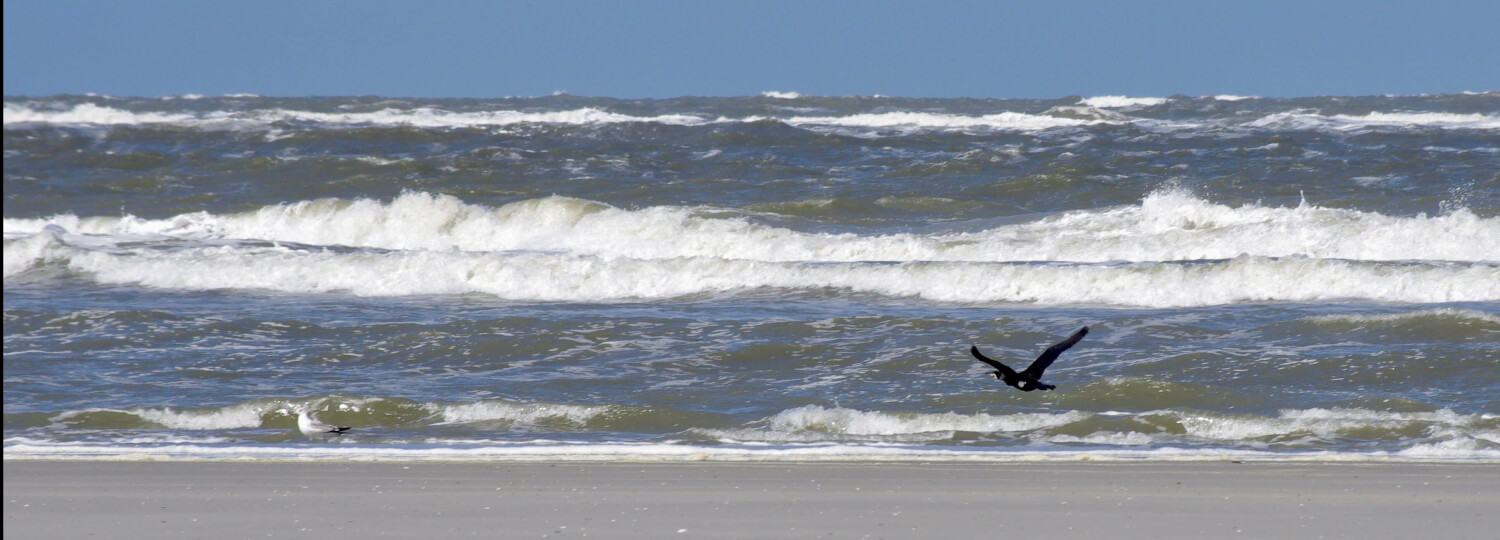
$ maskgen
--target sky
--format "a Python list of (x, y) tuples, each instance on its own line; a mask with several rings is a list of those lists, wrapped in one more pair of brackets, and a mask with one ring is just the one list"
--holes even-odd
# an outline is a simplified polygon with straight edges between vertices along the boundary
[(92, 93), (119, 96), (258, 94), (268, 96), (506, 97), (566, 94), (628, 98), (695, 96), (752, 96), (771, 91), (830, 96), (873, 95), (912, 97), (1045, 98), (1084, 96), (1238, 95), (1272, 97), (1447, 93), (1500, 90), (1500, 2), (1493, 0), (1337, 0), (971, 1), (675, 0), (504, 1), (278, 0), (247, 2), (186, 1), (8, 0), (4, 2), (4, 95), (13, 97)]

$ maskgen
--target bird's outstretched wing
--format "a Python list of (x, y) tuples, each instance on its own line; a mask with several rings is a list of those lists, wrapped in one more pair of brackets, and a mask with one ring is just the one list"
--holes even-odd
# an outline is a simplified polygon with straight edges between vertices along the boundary
[(1040, 378), (1045, 370), (1064, 352), (1080, 341), (1088, 333), (1088, 327), (1083, 327), (1065, 340), (1050, 347), (1041, 354), (1023, 373), (1035, 380)]
[(983, 355), (977, 348), (977, 346), (971, 346), (971, 353), (976, 359), (993, 367), (1000, 372), (1008, 376), (1014, 377), (1016, 373), (1013, 369), (997, 361), (991, 359)]

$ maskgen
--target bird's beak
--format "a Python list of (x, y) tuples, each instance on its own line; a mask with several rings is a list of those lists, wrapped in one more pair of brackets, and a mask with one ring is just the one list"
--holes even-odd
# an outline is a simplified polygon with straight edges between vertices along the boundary
[(993, 378), (998, 380), (999, 379), (999, 375), (995, 372), (992, 372), (988, 374)]

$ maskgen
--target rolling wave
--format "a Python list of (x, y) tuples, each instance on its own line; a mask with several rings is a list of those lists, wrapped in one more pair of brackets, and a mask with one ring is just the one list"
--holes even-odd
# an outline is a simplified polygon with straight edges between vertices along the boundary
[(496, 208), (467, 204), (454, 197), (409, 192), (391, 201), (326, 199), (270, 206), (242, 214), (218, 215), (200, 212), (153, 221), (136, 218), (57, 216), (46, 219), (4, 219), (6, 239), (41, 234), (49, 225), (102, 242), (160, 239), (221, 240), (233, 239), (396, 250), (539, 251), (614, 258), (658, 259), (703, 257), (774, 262), (940, 261), (995, 262), (1018, 261), (1095, 262), (1147, 262), (1226, 259), (1243, 255), (1381, 261), (1500, 262), (1500, 219), (1479, 217), (1463, 209), (1438, 216), (1397, 217), (1304, 204), (1293, 209), (1247, 205), (1236, 208), (1204, 201), (1178, 190), (1150, 193), (1139, 205), (1061, 213), (1033, 221), (970, 232), (874, 235), (815, 233), (761, 224), (748, 212), (669, 206), (627, 210), (596, 202), (555, 196), (512, 203)]
[[(328, 112), (277, 107), (173, 112), (138, 110), (88, 102), (9, 101), (3, 106), (6, 130), (39, 125), (113, 127), (175, 126), (193, 129), (260, 131), (306, 123), (325, 128), (372, 127), (410, 127), (426, 129), (497, 128), (525, 125), (605, 126), (614, 124), (643, 123), (675, 126), (705, 126), (773, 121), (804, 129), (839, 132), (859, 136), (882, 136), (929, 132), (1009, 132), (1032, 133), (1094, 125), (1133, 125), (1154, 130), (1174, 131), (1210, 129), (1227, 130), (1319, 131), (1333, 133), (1419, 129), (1500, 130), (1500, 116), (1492, 114), (1408, 111), (1377, 111), (1364, 114), (1328, 113), (1315, 109), (1295, 109), (1259, 113), (1240, 118), (1167, 119), (1132, 116), (1126, 113), (1172, 103), (1172, 98), (1101, 96), (1081, 99), (1075, 106), (1058, 106), (1041, 113), (1003, 111), (978, 114), (922, 110), (878, 110), (827, 115), (792, 114), (727, 116), (710, 113), (631, 114), (607, 110), (604, 105), (546, 110), (450, 110), (434, 106), (387, 107), (379, 110)], [(1240, 100), (1220, 97), (1215, 100), (1228, 103)], [(768, 95), (766, 99), (788, 99)]]
[[(615, 459), (632, 455), (663, 458), (729, 449), (736, 459), (794, 459), (815, 450), (826, 458), (868, 459), (898, 448), (937, 459), (1000, 459), (1019, 450), (1067, 457), (1069, 448), (1083, 456), (1107, 457), (1116, 452), (1144, 452), (1152, 457), (1204, 458), (1248, 452), (1269, 452), (1269, 458), (1326, 450), (1352, 438), (1362, 440), (1368, 456), (1492, 460), (1500, 458), (1500, 418), (1490, 414), (1460, 414), (1447, 409), (1407, 412), (1346, 408), (1284, 409), (1272, 415), (1214, 413), (1175, 409), (1123, 412), (920, 413), (862, 410), (812, 405), (783, 410), (767, 418), (745, 422), (666, 409), (607, 405), (575, 405), (494, 401), (442, 404), (373, 398), (348, 400), (319, 398), (325, 417), (356, 428), (346, 438), (367, 443), (353, 452), (370, 459), (370, 442), (406, 444), (424, 440), (427, 446), (492, 460), (519, 457), (566, 459), (596, 455)], [(289, 448), (252, 442), (296, 440), (293, 400), (263, 400), (184, 412), (169, 408), (93, 409), (37, 415), (7, 415), (7, 424), (18, 428), (5, 442), (7, 458), (75, 457), (144, 454), (161, 456), (236, 453), (278, 455)], [(540, 424), (556, 435), (618, 429), (641, 430), (644, 423), (657, 434), (653, 440), (592, 444), (526, 439), (524, 434)], [(88, 442), (31, 438), (22, 428), (29, 423), (67, 430), (129, 432), (128, 443), (117, 441), (90, 451)], [(420, 449), (407, 449), (406, 459), (461, 457), (447, 454), (426, 456)], [(1361, 452), (1345, 453), (1345, 459), (1360, 458)], [(505, 435), (512, 432), (523, 434), (521, 440)]]
[(1160, 307), (1352, 299), (1407, 303), (1495, 301), (1500, 298), (1500, 221), (1461, 210), (1437, 217), (1401, 217), (1304, 205), (1295, 208), (1227, 207), (1172, 191), (1151, 194), (1140, 205), (1063, 213), (974, 232), (878, 234), (807, 232), (760, 223), (751, 212), (668, 206), (628, 211), (592, 201), (555, 197), (523, 201), (496, 208), (468, 204), (452, 197), (410, 192), (390, 202), (329, 199), (273, 206), (231, 216), (197, 212), (160, 220), (70, 216), (5, 220), (5, 277), (11, 280), (61, 271), (100, 282), (170, 289), (258, 289), (287, 292), (389, 296), (475, 293), (522, 301), (654, 300), (760, 289), (835, 290), (945, 302), (989, 303), (1093, 304)]

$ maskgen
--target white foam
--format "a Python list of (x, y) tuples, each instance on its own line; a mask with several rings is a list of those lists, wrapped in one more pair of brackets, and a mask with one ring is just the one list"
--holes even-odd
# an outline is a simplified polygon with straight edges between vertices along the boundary
[(1372, 112), (1365, 115), (1325, 115), (1309, 109), (1271, 114), (1247, 123), (1246, 127), (1283, 130), (1354, 132), (1366, 131), (1376, 128), (1423, 128), (1489, 130), (1500, 129), (1500, 115), (1423, 112)]
[(1167, 447), (1122, 449), (1118, 448), (1061, 449), (932, 447), (876, 444), (753, 445), (718, 444), (709, 446), (671, 443), (627, 443), (569, 444), (552, 442), (465, 444), (460, 440), (414, 447), (391, 445), (218, 445), (208, 442), (144, 445), (60, 443), (12, 436), (4, 441), (5, 460), (174, 461), (382, 461), (405, 462), (477, 461), (492, 462), (557, 461), (664, 462), (722, 461), (727, 462), (982, 462), (1115, 461), (1219, 461), (1252, 459), (1267, 462), (1449, 462), (1500, 463), (1500, 450), (1464, 448), (1460, 445), (1419, 445), (1403, 452), (1278, 452), (1244, 449)]
[(58, 246), (44, 258), (65, 259), (68, 270), (104, 283), (187, 290), (252, 289), (305, 293), (339, 292), (363, 296), (390, 296), (481, 293), (518, 301), (593, 301), (666, 299), (698, 294), (715, 294), (766, 287), (788, 289), (842, 289), (854, 292), (962, 303), (1022, 302), (1048, 304), (1097, 304), (1160, 307), (1216, 305), (1244, 302), (1292, 302), (1343, 299), (1412, 303), (1500, 301), (1500, 266), (1390, 266), (1332, 261), (1246, 257), (1218, 263), (1119, 265), (1054, 265), (982, 263), (778, 263), (710, 258), (640, 260), (531, 253), (476, 253), (445, 251), (356, 252), (310, 251), (290, 248), (225, 246), (164, 252), (139, 252), (128, 256)]
[[(853, 128), (886, 129), (909, 131), (932, 130), (960, 130), (1032, 132), (1060, 128), (1083, 126), (1110, 122), (1102, 119), (1080, 119), (1012, 112), (1004, 112), (980, 116), (924, 112), (885, 112), (881, 113), (864, 113), (841, 116), (796, 116), (779, 119), (790, 125), (812, 129), (825, 128)], [(752, 117), (745, 121), (755, 121), (763, 119)]]
[[(5, 270), (7, 279), (43, 267), (59, 268), (103, 282), (177, 289), (247, 289), (387, 295), (484, 293), (515, 300), (576, 301), (667, 298), (761, 288), (833, 289), (950, 302), (1082, 303), (1166, 307), (1233, 303), (1357, 299), (1409, 303), (1493, 301), (1500, 295), (1500, 219), (1480, 219), (1464, 209), (1437, 217), (1402, 218), (1304, 205), (1296, 208), (1230, 207), (1207, 203), (1178, 192), (1155, 193), (1138, 206), (1060, 214), (1032, 222), (967, 233), (869, 235), (809, 233), (757, 224), (746, 218), (680, 207), (623, 210), (595, 202), (555, 197), (518, 202), (496, 209), (466, 204), (452, 197), (412, 193), (390, 202), (323, 200), (273, 206), (227, 217), (199, 212), (156, 221), (130, 217), (5, 219)], [(150, 247), (170, 238), (172, 250)]]
[(1003, 415), (992, 415), (984, 413), (969, 415), (954, 413), (895, 414), (877, 411), (862, 411), (838, 407), (831, 408), (815, 405), (810, 405), (783, 411), (769, 419), (768, 432), (788, 433), (815, 432), (854, 435), (892, 435), (960, 431), (989, 433), (1027, 431), (1073, 423), (1088, 417), (1087, 413), (1072, 411), (1061, 413), (1022, 413)]
[(56, 250), (57, 240), (54, 232), (43, 233), (47, 224), (42, 222), (19, 224), (14, 228), (24, 229), (28, 232), (12, 233), (12, 227), (7, 217), (3, 254), (4, 278), (8, 280), (23, 273), (48, 263), (51, 257), (55, 255), (63, 258), (57, 260), (65, 260), (68, 252)]
[(1179, 421), (1190, 436), (1219, 441), (1243, 441), (1273, 436), (1287, 436), (1305, 433), (1321, 437), (1335, 437), (1350, 431), (1373, 428), (1396, 429), (1412, 424), (1440, 426), (1469, 426), (1486, 419), (1482, 414), (1462, 415), (1446, 409), (1432, 412), (1409, 413), (1337, 408), (1333, 409), (1315, 408), (1298, 410), (1281, 410), (1277, 417), (1180, 414)]
[[(620, 442), (497, 441), (471, 437), (381, 441), (335, 447), (238, 442), (219, 436), (197, 435), (193, 431), (257, 428), (272, 404), (242, 404), (209, 411), (182, 412), (154, 407), (122, 411), (185, 433), (131, 433), (107, 442), (62, 442), (28, 436), (6, 437), (5, 459), (185, 459), (449, 460), (770, 461), (797, 460), (865, 461), (1015, 461), (1115, 459), (1202, 460), (1244, 455), (1266, 460), (1347, 461), (1500, 461), (1500, 430), (1494, 429), (1495, 415), (1457, 413), (1447, 409), (1428, 412), (1392, 412), (1363, 409), (1287, 409), (1274, 416), (1230, 415), (1171, 410), (1094, 413), (1075, 411), (1004, 414), (910, 413), (859, 410), (812, 405), (789, 409), (739, 429), (690, 429), (718, 440), (709, 446), (678, 441)], [(532, 405), (493, 401), (449, 406), (430, 406), (446, 424), (506, 420), (528, 423), (559, 422), (584, 423), (609, 409), (604, 406), (537, 404)], [(1319, 451), (1329, 441), (1372, 429), (1407, 431), (1415, 428), (1427, 433), (1419, 440), (1402, 439), (1401, 448), (1379, 451)], [(1175, 419), (1185, 433), (1164, 427), (1141, 431), (1098, 431), (1082, 436), (1056, 433), (1056, 429), (1094, 421), (1099, 417), (1152, 417), (1139, 425), (1159, 426), (1162, 417)], [(1001, 435), (1017, 444), (968, 446), (953, 445), (953, 434), (962, 431)], [(103, 409), (58, 414), (56, 422)], [(1284, 449), (1270, 452), (1269, 439)]]
[(919, 444), (950, 440), (955, 432), (974, 432), (992, 434), (1018, 434), (1068, 424), (1088, 418), (1090, 414), (1077, 411), (1057, 413), (1021, 413), (1004, 415), (943, 413), (895, 413), (810, 405), (783, 411), (765, 420), (762, 427), (722, 429), (695, 429), (691, 431), (727, 444), (823, 444), (843, 442)]
[(1171, 100), (1167, 98), (1151, 97), (1131, 97), (1115, 95), (1116, 96), (1101, 96), (1085, 98), (1080, 101), (1081, 105), (1099, 108), (1135, 108), (1153, 106), (1163, 104)]
[(594, 418), (613, 411), (614, 407), (603, 405), (575, 405), (540, 403), (520, 403), (500, 401), (479, 402), (439, 406), (438, 411), (443, 424), (459, 424), (492, 421), (508, 421), (526, 425), (534, 425), (540, 422), (549, 421), (556, 422), (560, 421), (575, 425), (582, 425)]
[(1062, 435), (1052, 435), (1045, 437), (1046, 442), (1062, 444), (1078, 444), (1101, 445), (1118, 447), (1125, 446), (1145, 446), (1160, 443), (1159, 438), (1146, 433), (1136, 432), (1108, 432), (1100, 431), (1084, 436)]
[(67, 424), (71, 420), (82, 415), (103, 412), (111, 412), (136, 416), (145, 421), (158, 424), (168, 429), (181, 430), (215, 430), (253, 428), (261, 426), (261, 416), (271, 408), (265, 405), (249, 404), (240, 404), (227, 407), (197, 410), (182, 410), (169, 407), (160, 408), (102, 409), (95, 408), (61, 413), (51, 419), (54, 423)]
[(700, 125), (708, 122), (702, 118), (689, 115), (664, 115), (649, 117), (641, 117), (609, 112), (594, 108), (585, 108), (573, 110), (540, 112), (498, 111), (488, 112), (453, 112), (430, 108), (418, 108), (411, 110), (389, 109), (367, 113), (316, 113), (301, 111), (278, 110), (265, 113), (266, 124), (284, 119), (312, 121), (329, 124), (364, 125), (393, 125), (431, 128), (508, 126), (518, 124), (551, 124), (596, 125), (638, 122), (648, 122), (672, 125)]
[(668, 206), (626, 211), (596, 202), (558, 197), (522, 201), (497, 208), (470, 205), (452, 197), (409, 192), (388, 203), (370, 200), (321, 200), (266, 207), (254, 212), (221, 216), (201, 212), (160, 220), (143, 220), (132, 217), (5, 219), (5, 235), (16, 240), (52, 224), (81, 234), (230, 238), (376, 248), (486, 251), (541, 250), (607, 257), (656, 258), (706, 257), (784, 262), (929, 261), (1002, 262), (1006, 261), (1131, 262), (1226, 259), (1242, 255), (1380, 261), (1423, 260), (1485, 262), (1500, 261), (1500, 218), (1481, 218), (1462, 208), (1440, 216), (1395, 217), (1305, 204), (1294, 209), (1248, 205), (1236, 208), (1207, 202), (1177, 190), (1150, 194), (1140, 205), (1063, 213), (1035, 221), (970, 233), (860, 235), (808, 233), (760, 225), (710, 209), (714, 217), (701, 217), (698, 209)]
[(1377, 111), (1360, 116), (1338, 115), (1334, 117), (1351, 123), (1362, 123), (1366, 125), (1411, 126), (1438, 127), (1452, 129), (1474, 129), (1489, 130), (1500, 129), (1500, 115), (1492, 115), (1477, 113), (1466, 114), (1452, 113), (1381, 112)]
[(629, 212), (593, 202), (554, 197), (516, 203), (494, 210), (465, 204), (453, 198), (409, 193), (386, 205), (366, 200), (352, 202), (324, 201), (272, 207), (222, 220), (203, 214), (186, 215), (159, 223), (136, 222), (118, 231), (104, 227), (78, 231), (96, 234), (174, 234), (202, 226), (206, 235), (387, 248), (455, 248), (472, 250), (561, 249), (582, 254), (652, 258), (704, 256), (774, 261), (1069, 261), (1080, 262), (1224, 259), (1244, 254), (1272, 257), (1298, 256), (1358, 260), (1500, 261), (1500, 218), (1480, 218), (1463, 208), (1437, 217), (1398, 218), (1372, 213), (1304, 205), (1292, 209), (1247, 205), (1237, 208), (1205, 202), (1181, 191), (1151, 193), (1140, 205), (1065, 213), (1034, 222), (965, 234), (855, 236), (851, 234), (811, 234), (752, 224), (744, 218), (701, 218), (693, 208), (658, 207)]
[(1318, 323), (1331, 323), (1338, 322), (1360, 324), (1390, 324), (1430, 318), (1455, 318), (1492, 324), (1500, 324), (1500, 315), (1470, 309), (1448, 308), (1439, 308), (1416, 310), (1398, 313), (1369, 315), (1365, 314), (1343, 314), (1325, 315), (1310, 317), (1310, 321)]
[(208, 129), (269, 129), (277, 122), (314, 122), (329, 126), (357, 127), (362, 126), (405, 126), (426, 128), (493, 127), (521, 124), (552, 124), (597, 125), (636, 122), (648, 122), (672, 125), (701, 125), (711, 121), (697, 116), (676, 114), (642, 117), (604, 111), (596, 108), (584, 108), (572, 110), (531, 112), (508, 111), (457, 112), (427, 107), (403, 110), (390, 109), (368, 112), (329, 113), (286, 109), (263, 109), (244, 112), (217, 111), (199, 114), (135, 112), (83, 103), (66, 110), (38, 109), (15, 103), (5, 103), (4, 125), (32, 123), (79, 125), (128, 126), (152, 124), (169, 124)]
[(1481, 218), (1463, 209), (1440, 216), (1395, 217), (1354, 210), (1324, 208), (1306, 204), (1291, 209), (1253, 205), (1234, 207), (1206, 202), (1178, 189), (1150, 193), (1140, 205), (1066, 213), (1029, 224), (1000, 228), (974, 236), (985, 241), (1000, 241), (1021, 251), (1017, 256), (1038, 260), (1103, 261), (1107, 260), (1142, 261), (1221, 259), (1244, 254), (1272, 257), (1296, 256), (1356, 260), (1500, 261), (1500, 237), (1500, 218)]
[[(256, 130), (276, 133), (284, 123), (312, 123), (327, 127), (342, 127), (497, 128), (525, 124), (602, 125), (625, 123), (655, 123), (686, 126), (778, 120), (801, 128), (867, 137), (878, 137), (926, 131), (1029, 132), (1101, 124), (1129, 124), (1153, 131), (1199, 130), (1206, 127), (1220, 129), (1279, 129), (1343, 132), (1418, 128), (1500, 130), (1500, 115), (1410, 111), (1374, 112), (1363, 115), (1329, 115), (1308, 109), (1272, 113), (1248, 122), (1237, 120), (1180, 121), (1132, 117), (1109, 109), (1131, 110), (1167, 103), (1171, 98), (1100, 96), (1080, 100), (1079, 106), (1059, 107), (1040, 115), (1009, 111), (983, 115), (964, 115), (925, 111), (887, 111), (834, 116), (795, 115), (787, 117), (714, 118), (689, 114), (640, 116), (611, 112), (593, 107), (548, 111), (527, 110), (453, 111), (430, 107), (396, 108), (357, 112), (324, 112), (279, 108), (210, 111), (187, 113), (140, 112), (89, 103), (66, 105), (44, 102), (7, 102), (4, 106), (4, 125), (45, 124), (110, 127), (167, 124), (206, 130)], [(764, 92), (762, 96), (789, 100), (804, 97), (796, 92)], [(1224, 95), (1213, 98), (1228, 101), (1251, 98)]]
[(191, 114), (177, 113), (134, 112), (87, 103), (78, 104), (67, 110), (58, 110), (36, 109), (19, 104), (7, 102), (4, 106), (3, 121), (5, 126), (30, 123), (115, 125), (168, 124), (189, 123), (198, 118)]
[(1401, 458), (1418, 459), (1471, 459), (1478, 457), (1500, 455), (1500, 453), (1492, 449), (1486, 449), (1485, 445), (1474, 439), (1462, 438), (1430, 443), (1420, 444), (1398, 451), (1394, 455)]

